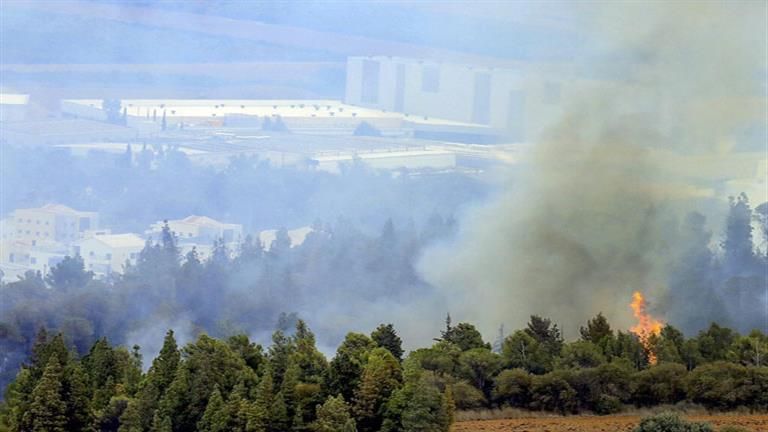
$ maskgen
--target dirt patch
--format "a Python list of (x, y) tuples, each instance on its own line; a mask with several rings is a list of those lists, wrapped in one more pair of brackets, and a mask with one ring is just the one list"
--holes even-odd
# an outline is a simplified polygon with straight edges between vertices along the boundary
[[(490, 420), (457, 422), (452, 429), (452, 432), (630, 432), (640, 421), (641, 416), (623, 415), (613, 416), (581, 416)], [(763, 432), (768, 431), (768, 415), (726, 415), (704, 416), (685, 416), (689, 420), (709, 422), (717, 428), (721, 426), (730, 425), (740, 426), (754, 432)]]

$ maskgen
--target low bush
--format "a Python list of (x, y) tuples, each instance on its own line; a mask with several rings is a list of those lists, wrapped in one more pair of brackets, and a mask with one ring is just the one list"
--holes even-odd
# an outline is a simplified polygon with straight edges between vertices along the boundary
[(707, 423), (691, 422), (685, 420), (681, 418), (676, 414), (667, 412), (661, 414), (649, 416), (642, 419), (638, 427), (635, 428), (633, 432), (714, 432), (712, 426)]

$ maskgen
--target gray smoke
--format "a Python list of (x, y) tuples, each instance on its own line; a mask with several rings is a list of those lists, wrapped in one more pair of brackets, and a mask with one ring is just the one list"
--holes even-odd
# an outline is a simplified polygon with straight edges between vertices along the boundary
[(617, 327), (628, 328), (633, 319), (628, 307), (632, 291), (643, 291), (653, 300), (661, 298), (667, 288), (670, 253), (677, 247), (673, 226), (681, 207), (690, 209), (698, 200), (716, 195), (715, 171), (699, 161), (716, 159), (727, 165), (734, 143), (734, 132), (765, 115), (764, 81), (759, 81), (765, 72), (766, 3), (761, 3), (679, 2), (622, 2), (581, 5), (580, 12), (585, 28), (591, 28), (598, 47), (592, 60), (583, 65), (583, 73), (610, 78), (601, 83), (576, 78), (566, 94), (565, 111), (534, 141), (522, 172), (510, 177), (503, 193), (490, 203), (465, 215), (457, 243), (427, 251), (419, 266), (426, 280), (442, 289), (451, 302), (451, 312), (460, 319), (478, 322), (487, 336), (501, 323), (521, 327), (532, 313), (551, 316), (565, 328), (566, 336), (574, 337), (578, 325), (601, 310)]

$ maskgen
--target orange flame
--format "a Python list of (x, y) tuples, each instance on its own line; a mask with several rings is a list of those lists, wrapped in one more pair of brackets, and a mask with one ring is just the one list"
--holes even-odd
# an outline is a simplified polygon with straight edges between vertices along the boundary
[(650, 339), (651, 335), (659, 335), (664, 325), (664, 323), (649, 315), (646, 310), (646, 302), (644, 296), (639, 291), (633, 292), (632, 301), (630, 305), (633, 311), (634, 316), (638, 320), (638, 324), (629, 329), (637, 335), (649, 356), (649, 361), (652, 365), (657, 363), (657, 358), (650, 345)]

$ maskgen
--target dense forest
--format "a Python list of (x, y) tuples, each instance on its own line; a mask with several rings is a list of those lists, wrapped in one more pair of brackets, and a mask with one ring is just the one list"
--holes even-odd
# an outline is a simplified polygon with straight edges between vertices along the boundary
[[(349, 332), (330, 361), (316, 348), (315, 335), (301, 319), (289, 333), (277, 329), (268, 348), (252, 343), (246, 335), (235, 335), (221, 341), (203, 334), (180, 350), (172, 330), (166, 334), (161, 351), (144, 374), (140, 348), (113, 347), (105, 337), (96, 341), (85, 355), (80, 358), (61, 333), (51, 337), (44, 329), (38, 333), (31, 358), (7, 390), (1, 411), (2, 427), (11, 431), (165, 431), (319, 431), (323, 432), (448, 431), (456, 409), (510, 406), (565, 414), (589, 411), (599, 414), (617, 413), (629, 405), (640, 407), (689, 401), (712, 410), (746, 409), (764, 411), (768, 409), (768, 337), (757, 330), (744, 336), (714, 323), (696, 337), (687, 339), (669, 324), (646, 348), (635, 334), (614, 331), (601, 314), (585, 323), (579, 340), (565, 343), (557, 326), (548, 319), (532, 315), (527, 326), (504, 339), (494, 352), (471, 323), (453, 325), (449, 315), (444, 329), (431, 347), (414, 350), (404, 358), (401, 340), (392, 324), (382, 324), (369, 335)], [(659, 361), (651, 365), (651, 352)]]

